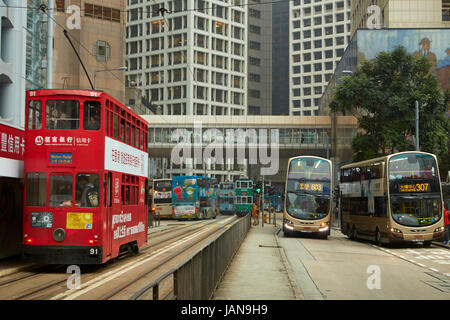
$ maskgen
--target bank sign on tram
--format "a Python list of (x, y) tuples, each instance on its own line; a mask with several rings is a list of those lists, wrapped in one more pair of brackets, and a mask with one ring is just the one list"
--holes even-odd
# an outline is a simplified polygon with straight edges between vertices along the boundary
[[(146, 176), (148, 169), (148, 158), (146, 153), (138, 149), (116, 140), (106, 137), (105, 138), (105, 170), (117, 171), (129, 174), (141, 176)], [(79, 137), (60, 135), (50, 135), (48, 136), (37, 136), (34, 143), (38, 146), (60, 146), (83, 147), (89, 147), (93, 139), (89, 137)]]

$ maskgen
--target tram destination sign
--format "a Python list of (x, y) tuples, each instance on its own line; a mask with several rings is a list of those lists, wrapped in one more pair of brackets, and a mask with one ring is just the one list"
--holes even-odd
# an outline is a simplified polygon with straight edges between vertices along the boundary
[(72, 164), (72, 153), (52, 153), (54, 152), (50, 153), (50, 164)]

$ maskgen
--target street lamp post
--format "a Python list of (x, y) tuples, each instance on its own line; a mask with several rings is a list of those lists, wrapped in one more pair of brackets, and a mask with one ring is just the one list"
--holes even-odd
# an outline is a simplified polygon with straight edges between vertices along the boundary
[(99, 72), (109, 71), (124, 70), (124, 71), (128, 70), (127, 67), (123, 66), (124, 67), (121, 67), (113, 69), (98, 70), (94, 70), (94, 90), (96, 90), (96, 74)]

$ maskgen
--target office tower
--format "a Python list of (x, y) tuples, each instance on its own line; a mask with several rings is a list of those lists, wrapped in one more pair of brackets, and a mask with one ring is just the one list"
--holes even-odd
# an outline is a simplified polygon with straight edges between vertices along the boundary
[(290, 59), (289, 50), (289, 2), (278, 2), (272, 4), (272, 36), (273, 40), (272, 51), (272, 100), (273, 104), (272, 111), (273, 115), (289, 115), (289, 63)]
[(338, 62), (342, 56), (349, 41), (350, 29), (350, 0), (295, 0), (290, 2), (289, 33), (290, 77), (289, 91), (290, 103), (290, 115), (318, 115), (319, 100), (333, 74)]
[[(259, 115), (270, 115), (273, 113), (272, 106), (272, 3), (262, 3), (258, 0), (247, 1), (248, 11), (248, 107), (248, 114)], [(277, 106), (275, 102), (274, 106), (275, 110)]]
[(193, 1), (181, 0), (170, 1), (156, 0), (145, 3), (133, 0), (129, 4), (129, 13), (126, 40), (126, 49), (128, 69), (127, 82), (134, 81), (143, 91), (145, 97), (155, 105), (161, 107), (162, 114), (169, 115), (243, 115), (247, 113), (247, 34), (246, 27), (247, 7), (239, 0), (233, 0), (231, 4), (216, 0), (197, 0)]

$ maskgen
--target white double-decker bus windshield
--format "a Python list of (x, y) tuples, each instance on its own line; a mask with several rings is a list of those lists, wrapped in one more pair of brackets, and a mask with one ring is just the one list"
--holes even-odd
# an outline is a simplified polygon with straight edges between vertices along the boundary
[(437, 222), (441, 218), (442, 203), (437, 165), (434, 157), (426, 154), (420, 154), (411, 153), (394, 156), (389, 159), (389, 169), (388, 173), (391, 211), (393, 219), (401, 225), (412, 227), (428, 226)]
[(153, 198), (154, 203), (166, 203), (171, 204), (172, 200), (172, 181), (170, 180), (163, 180), (159, 181), (154, 181), (154, 189)]
[(309, 220), (316, 220), (321, 219), (328, 215), (331, 203), (330, 194), (331, 172), (330, 164), (323, 160), (305, 157), (303, 158), (293, 159), (290, 163), (288, 174), (286, 201), (286, 210), (289, 215), (295, 218)]

